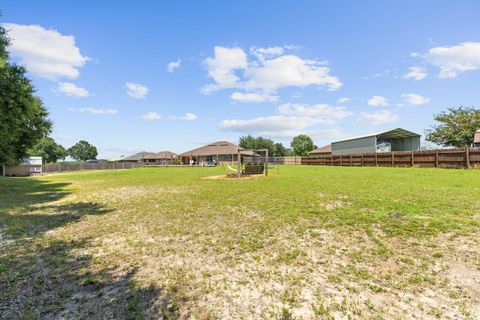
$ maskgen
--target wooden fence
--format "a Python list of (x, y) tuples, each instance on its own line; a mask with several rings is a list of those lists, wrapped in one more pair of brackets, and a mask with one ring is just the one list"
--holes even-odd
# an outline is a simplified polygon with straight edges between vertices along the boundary
[(315, 156), (303, 157), (301, 161), (302, 165), (320, 165), (343, 166), (375, 166), (398, 167), (427, 167), (450, 168), (480, 168), (480, 148), (459, 148), (457, 149), (425, 150), (426, 151), (408, 151), (368, 154), (335, 155), (325, 156)]
[(302, 164), (302, 157), (298, 156), (288, 156), (286, 157), (269, 157), (269, 163), (272, 164), (276, 164), (293, 165)]
[(85, 170), (97, 170), (120, 169), (127, 169), (143, 167), (141, 163), (116, 162), (100, 162), (98, 163), (59, 163), (47, 164), (43, 165), (43, 173), (56, 172), (70, 171)]

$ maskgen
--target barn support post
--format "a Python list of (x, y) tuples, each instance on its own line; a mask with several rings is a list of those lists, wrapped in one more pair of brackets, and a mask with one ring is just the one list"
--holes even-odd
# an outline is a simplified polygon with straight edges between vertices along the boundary
[(466, 159), (466, 165), (467, 169), (470, 169), (470, 160), (469, 147), (466, 147), (465, 151)]
[(238, 150), (237, 159), (237, 177), (240, 178), (241, 176), (241, 161), (240, 150)]
[(267, 148), (266, 153), (266, 158), (265, 173), (266, 178), (268, 175), (268, 171), (269, 161), (268, 156), (269, 158), (268, 150)]

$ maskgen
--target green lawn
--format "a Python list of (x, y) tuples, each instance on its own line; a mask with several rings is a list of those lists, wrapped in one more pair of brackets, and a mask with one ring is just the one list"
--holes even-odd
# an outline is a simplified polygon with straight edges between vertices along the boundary
[(0, 178), (0, 319), (98, 318), (109, 319), (163, 318), (228, 319), (329, 319), (383, 319), (424, 318), (479, 319), (480, 313), (480, 171), (432, 169), (364, 168), (301, 166), (282, 166), (271, 169), (271, 176), (252, 179), (204, 179), (210, 176), (225, 174), (224, 168), (155, 168), (69, 173), (33, 178)]

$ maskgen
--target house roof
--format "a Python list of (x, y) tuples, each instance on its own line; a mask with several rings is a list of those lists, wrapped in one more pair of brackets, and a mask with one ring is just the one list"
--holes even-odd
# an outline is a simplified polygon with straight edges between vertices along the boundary
[(330, 153), (332, 152), (331, 145), (332, 144), (328, 144), (328, 145), (323, 146), (314, 150), (310, 151), (309, 154), (315, 154), (326, 153)]
[(142, 159), (170, 159), (178, 155), (174, 153), (169, 151), (163, 151), (156, 153), (143, 151), (121, 159), (118, 161), (139, 161)]
[(180, 156), (201, 156), (214, 155), (237, 154), (239, 149), (243, 149), (234, 144), (227, 141), (218, 141), (206, 145), (180, 154)]
[(347, 138), (340, 140), (338, 140), (331, 143), (334, 143), (365, 138), (375, 136), (380, 136), (385, 139), (397, 139), (413, 137), (420, 137), (420, 135), (416, 133), (400, 128), (395, 128), (397, 129), (392, 129), (378, 132), (364, 135)]

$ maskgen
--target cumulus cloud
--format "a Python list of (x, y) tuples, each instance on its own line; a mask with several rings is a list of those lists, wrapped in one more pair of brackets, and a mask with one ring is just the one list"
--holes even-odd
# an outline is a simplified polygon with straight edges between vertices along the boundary
[(306, 117), (313, 117), (317, 119), (323, 119), (324, 123), (328, 123), (333, 124), (338, 119), (344, 118), (353, 114), (344, 107), (333, 107), (329, 105), (325, 104), (317, 104), (313, 105), (301, 104), (286, 103), (278, 106), (278, 112), (284, 115)]
[(394, 114), (387, 110), (381, 110), (383, 111), (373, 112), (365, 112), (361, 113), (359, 118), (356, 121), (357, 124), (368, 125), (378, 125), (386, 123), (394, 122), (398, 121), (399, 117), (398, 115)]
[(388, 103), (386, 98), (382, 96), (374, 96), (368, 100), (368, 105), (371, 106), (388, 106)]
[(249, 93), (235, 92), (231, 94), (230, 98), (236, 102), (249, 103), (273, 102), (279, 101), (278, 100), (278, 96), (272, 94), (267, 92), (251, 92)]
[(11, 45), (8, 49), (11, 53), (13, 57), (19, 58), (21, 64), (25, 65), (26, 69), (30, 72), (41, 77), (53, 80), (60, 78), (68, 78), (73, 79), (78, 77), (80, 68), (90, 59), (81, 54), (79, 49), (76, 45), (74, 36), (70, 35), (64, 35), (53, 29), (46, 29), (38, 25), (23, 25), (11, 23), (6, 23), (2, 25), (9, 31), (8, 35), (12, 41)]
[(88, 113), (98, 115), (113, 115), (118, 113), (118, 110), (114, 109), (101, 109), (95, 108), (88, 107), (84, 108), (70, 108), (70, 111), (80, 113)]
[(220, 124), (220, 128), (224, 130), (238, 132), (256, 134), (277, 137), (290, 137), (306, 132), (307, 128), (317, 125), (332, 125), (336, 124), (337, 120), (350, 116), (352, 113), (348, 111), (343, 107), (334, 107), (324, 104), (307, 105), (286, 103), (279, 106), (277, 115), (259, 117), (245, 120), (233, 119), (225, 120)]
[(187, 112), (184, 116), (180, 117), (181, 120), (190, 121), (196, 120), (197, 119), (197, 115), (193, 114), (194, 113)]
[(306, 117), (296, 117), (280, 115), (276, 115), (272, 116), (260, 117), (246, 120), (239, 120), (235, 119), (222, 121), (220, 128), (225, 130), (237, 132), (250, 133), (269, 136), (291, 136), (306, 132), (304, 130), (304, 129), (313, 125), (325, 123), (325, 120)]
[(57, 90), (62, 93), (66, 94), (67, 96), (80, 97), (86, 97), (90, 96), (90, 93), (85, 89), (81, 87), (79, 87), (72, 83), (68, 83), (67, 82), (63, 83), (59, 83), (57, 87)]
[(126, 85), (127, 95), (128, 95), (133, 98), (140, 99), (144, 99), (148, 93), (149, 90), (148, 87), (142, 85), (137, 83), (133, 83), (127, 82)]
[(466, 71), (471, 71), (480, 69), (480, 42), (465, 42), (458, 45), (447, 47), (436, 47), (429, 50), (425, 57), (428, 62), (435, 66), (440, 68), (439, 78), (454, 78)]
[(162, 116), (156, 112), (149, 112), (147, 113), (142, 115), (141, 117), (142, 119), (151, 121), (154, 120), (158, 120), (162, 119)]
[(412, 79), (416, 81), (423, 80), (427, 75), (426, 69), (423, 67), (411, 67), (407, 70), (409, 71), (402, 77), (405, 79)]
[(176, 69), (180, 68), (181, 64), (181, 60), (180, 59), (176, 59), (178, 60), (170, 62), (167, 65), (167, 71), (171, 73), (173, 73)]
[(331, 75), (327, 62), (316, 59), (304, 59), (292, 54), (284, 53), (291, 47), (271, 47), (267, 48), (255, 47), (250, 48), (250, 60), (248, 55), (243, 49), (238, 47), (230, 48), (215, 46), (213, 57), (208, 58), (203, 62), (207, 67), (209, 77), (214, 81), (202, 88), (202, 92), (206, 94), (225, 89), (236, 89), (245, 90), (249, 93), (254, 92), (269, 92), (273, 94), (280, 88), (289, 87), (304, 87), (313, 85), (330, 90), (337, 90), (343, 85), (338, 78)]
[(350, 98), (346, 97), (342, 97), (338, 99), (337, 102), (338, 104), (342, 104), (350, 102)]
[(408, 94), (403, 94), (402, 96), (407, 104), (414, 106), (422, 105), (425, 104), (429, 103), (431, 99), (429, 98), (427, 98), (417, 94), (410, 93)]

